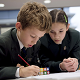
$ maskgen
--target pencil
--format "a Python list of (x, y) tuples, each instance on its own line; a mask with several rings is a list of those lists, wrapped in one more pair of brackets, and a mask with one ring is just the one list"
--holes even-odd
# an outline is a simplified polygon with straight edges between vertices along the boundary
[(19, 57), (29, 66), (30, 66), (22, 57), (18, 54)]

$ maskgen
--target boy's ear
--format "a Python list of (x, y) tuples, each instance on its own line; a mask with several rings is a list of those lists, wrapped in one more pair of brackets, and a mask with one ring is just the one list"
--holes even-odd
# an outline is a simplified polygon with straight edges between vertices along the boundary
[(66, 31), (68, 31), (70, 24), (68, 24), (66, 28)]
[(16, 26), (16, 29), (20, 31), (22, 27), (21, 23), (19, 22), (17, 22), (15, 26)]

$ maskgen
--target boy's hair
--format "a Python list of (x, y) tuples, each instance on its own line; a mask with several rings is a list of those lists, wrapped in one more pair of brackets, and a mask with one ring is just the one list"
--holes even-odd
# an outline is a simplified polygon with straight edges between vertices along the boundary
[(47, 32), (49, 32), (50, 28), (51, 30), (52, 20), (51, 15), (49, 13), (46, 7), (43, 5), (39, 3), (35, 2), (27, 2), (29, 3), (25, 3), (21, 8), (18, 14), (17, 18), (17, 22), (20, 22), (22, 26), (22, 29), (27, 28), (25, 27), (33, 26), (37, 27), (40, 31), (44, 31), (45, 30)]
[(63, 10), (59, 10), (55, 9), (51, 11), (50, 10), (50, 14), (52, 17), (52, 23), (58, 22), (63, 23), (67, 26), (68, 24), (68, 18), (66, 14)]

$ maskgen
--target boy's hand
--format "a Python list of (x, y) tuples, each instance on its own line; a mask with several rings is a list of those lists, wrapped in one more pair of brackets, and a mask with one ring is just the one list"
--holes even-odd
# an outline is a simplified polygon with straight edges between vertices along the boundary
[(25, 77), (34, 76), (38, 75), (40, 68), (38, 66), (33, 65), (26, 67), (22, 67), (19, 69), (19, 73), (20, 77)]
[(18, 63), (16, 66), (16, 67), (20, 67), (20, 68), (25, 66), (22, 66), (22, 65)]

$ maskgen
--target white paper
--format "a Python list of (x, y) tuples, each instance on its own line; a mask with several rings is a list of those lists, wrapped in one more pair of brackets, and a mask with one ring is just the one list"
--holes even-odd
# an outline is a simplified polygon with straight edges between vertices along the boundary
[(71, 78), (75, 78), (80, 77), (80, 70), (79, 70), (75, 72), (68, 72), (56, 73), (45, 75), (34, 76), (26, 77), (28, 79), (32, 78), (39, 79), (58, 79), (56, 80), (61, 79), (65, 79), (69, 78), (70, 79)]

